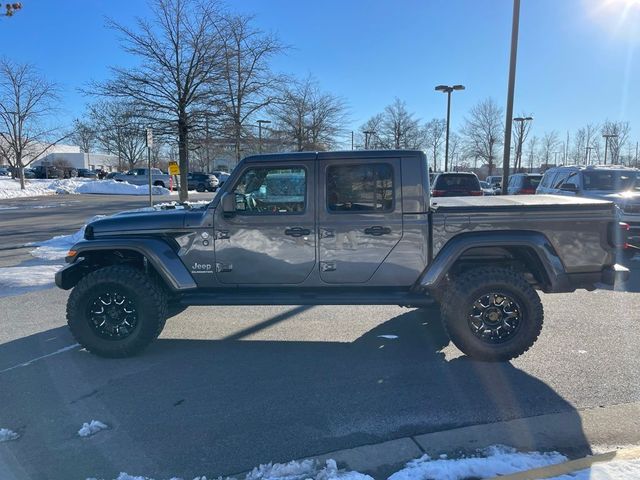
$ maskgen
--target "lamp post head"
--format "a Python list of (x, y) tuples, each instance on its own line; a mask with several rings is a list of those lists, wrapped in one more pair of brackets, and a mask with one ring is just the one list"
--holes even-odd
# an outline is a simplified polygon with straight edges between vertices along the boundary
[(440, 91), (444, 93), (450, 93), (455, 90), (463, 90), (466, 88), (462, 85), (457, 84), (457, 85), (450, 86), (446, 85), (439, 85), (435, 87), (435, 91)]
[(453, 88), (453, 90), (465, 90), (465, 86), (463, 85), (457, 84), (459, 85), (455, 85), (451, 88)]

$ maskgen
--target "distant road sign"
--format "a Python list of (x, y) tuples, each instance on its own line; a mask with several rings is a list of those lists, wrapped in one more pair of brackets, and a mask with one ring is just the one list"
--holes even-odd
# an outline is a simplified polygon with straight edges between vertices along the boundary
[(172, 175), (179, 175), (180, 173), (179, 167), (177, 162), (171, 161), (173, 162), (169, 162), (168, 166), (169, 174)]

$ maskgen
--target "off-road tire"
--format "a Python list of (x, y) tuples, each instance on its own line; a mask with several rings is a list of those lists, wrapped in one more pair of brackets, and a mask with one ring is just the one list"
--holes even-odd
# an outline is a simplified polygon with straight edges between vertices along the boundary
[(164, 188), (165, 186), (164, 182), (161, 181), (157, 181), (153, 183), (153, 186), (158, 186)]
[[(70, 294), (67, 304), (67, 319), (69, 327), (76, 341), (89, 351), (100, 356), (114, 358), (134, 356), (139, 353), (161, 334), (168, 315), (167, 294), (157, 281), (140, 270), (127, 265), (114, 265), (101, 268), (83, 277)], [(129, 335), (121, 339), (105, 339), (98, 335), (91, 326), (87, 316), (87, 312), (93, 300), (102, 292), (114, 287), (124, 292), (135, 304), (137, 315), (137, 323)]]
[[(451, 340), (462, 352), (475, 359), (486, 361), (508, 361), (525, 353), (537, 340), (543, 325), (543, 306), (537, 293), (521, 274), (509, 269), (493, 267), (481, 267), (467, 272), (451, 280), (446, 291), (442, 296), (441, 305), (441, 314), (444, 327)], [(503, 294), (516, 300), (522, 310), (519, 326), (513, 335), (502, 343), (489, 343), (474, 334), (469, 319), (474, 303), (485, 294), (491, 293)]]

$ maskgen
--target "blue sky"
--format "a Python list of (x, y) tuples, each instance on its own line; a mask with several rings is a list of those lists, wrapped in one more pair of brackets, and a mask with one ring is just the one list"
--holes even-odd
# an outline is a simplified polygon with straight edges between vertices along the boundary
[[(378, 0), (356, 1), (245, 0), (227, 2), (229, 10), (255, 14), (257, 27), (278, 33), (282, 41), (293, 48), (273, 64), (277, 70), (302, 76), (313, 74), (324, 89), (344, 97), (350, 106), (354, 129), (397, 97), (406, 101), (411, 111), (424, 120), (445, 116), (445, 96), (432, 90), (439, 83), (463, 83), (468, 90), (453, 94), (452, 127), (459, 126), (465, 114), (473, 104), (491, 95), (499, 104), (505, 105), (512, 6), (511, 0)], [(588, 122), (628, 119), (632, 125), (632, 142), (640, 138), (640, 63), (633, 55), (640, 42), (640, 30), (632, 31), (632, 24), (640, 25), (640, 1), (634, 0), (522, 0), (515, 112), (533, 113), (535, 135), (555, 128), (563, 139), (567, 129), (574, 130)], [(66, 122), (82, 114), (86, 100), (77, 90), (89, 80), (106, 78), (109, 65), (126, 65), (132, 61), (120, 51), (114, 32), (104, 27), (106, 15), (125, 24), (149, 13), (144, 0), (23, 0), (23, 9), (12, 18), (0, 19), (0, 35), (4, 54), (17, 61), (29, 61), (62, 87), (63, 105), (62, 120)]]

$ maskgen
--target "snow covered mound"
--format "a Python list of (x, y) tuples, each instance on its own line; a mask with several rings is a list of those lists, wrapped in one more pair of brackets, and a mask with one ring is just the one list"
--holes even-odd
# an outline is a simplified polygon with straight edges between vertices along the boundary
[[(117, 182), (113, 180), (103, 180), (101, 181), (92, 181), (84, 183), (76, 188), (75, 192), (81, 194), (105, 194), (148, 195), (149, 191), (148, 185), (140, 186), (130, 184), (126, 182)], [(152, 195), (170, 195), (171, 192), (167, 189), (159, 186), (152, 186)]]
[[(121, 195), (148, 195), (148, 185), (140, 186), (130, 184), (126, 182), (117, 182), (113, 180), (94, 180), (82, 178), (62, 179), (35, 179), (25, 180), (25, 189), (21, 191), (19, 181), (8, 178), (0, 177), (0, 199), (8, 199), (22, 197), (28, 197), (59, 194), (98, 194)], [(168, 189), (153, 185), (152, 190), (153, 195), (163, 196), (172, 194)]]
[(0, 442), (4, 442), (18, 439), (19, 435), (15, 432), (9, 429), (1, 428), (0, 429)]
[[(6, 267), (0, 268), (0, 287), (7, 288), (40, 287), (46, 286), (54, 283), (54, 277), (57, 271), (61, 269), (64, 265), (31, 265), (33, 266), (13, 267)], [(5, 292), (0, 292), (1, 296)]]
[(109, 428), (107, 425), (100, 421), (94, 420), (89, 423), (84, 422), (77, 434), (81, 437), (87, 437), (95, 434), (102, 430)]
[(554, 464), (565, 462), (567, 458), (557, 452), (542, 453), (538, 452), (518, 452), (513, 448), (500, 445), (496, 445), (479, 451), (479, 456), (457, 459), (431, 459), (427, 454), (406, 464), (405, 468), (391, 475), (388, 480), (422, 480), (427, 479), (450, 480), (463, 480), (469, 478), (492, 478), (497, 476), (506, 475)]

